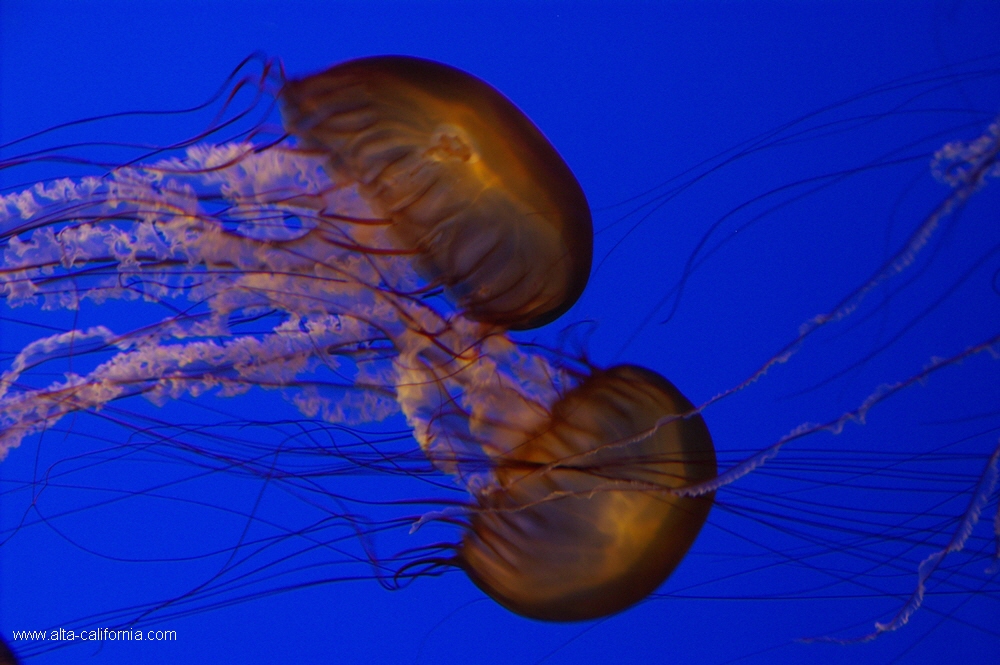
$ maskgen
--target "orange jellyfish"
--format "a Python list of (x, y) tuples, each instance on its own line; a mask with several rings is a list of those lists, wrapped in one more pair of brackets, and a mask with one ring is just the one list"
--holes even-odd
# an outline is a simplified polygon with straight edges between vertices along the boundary
[(535, 327), (554, 321), (580, 297), (589, 277), (592, 248), (591, 216), (585, 196), (570, 169), (533, 123), (499, 92), (474, 76), (443, 64), (411, 57), (389, 56), (348, 61), (312, 77), (286, 83), (281, 92), (287, 127), (307, 145), (323, 151), (333, 180), (354, 183), (376, 214), (393, 222), (389, 232), (415, 254), (416, 265), (425, 278), (444, 285), (469, 318), (517, 329)]
[[(592, 238), (588, 205), (570, 170), (536, 128), (513, 105), (481, 81), (442, 65), (407, 58), (388, 58), (345, 65), (373, 75), (348, 90), (374, 86), (393, 71), (398, 88), (424, 102), (430, 97), (406, 81), (441, 80), (432, 88), (439, 96), (451, 89), (454, 117), (415, 114), (414, 130), (431, 121), (427, 136), (386, 133), (391, 124), (360, 127), (351, 150), (400, 152), (425, 161), (418, 167), (376, 157), (370, 173), (331, 146), (318, 158), (286, 145), (262, 150), (250, 143), (191, 146), (183, 157), (114, 170), (107, 176), (55, 181), (4, 197), (9, 223), (2, 287), (9, 305), (40, 302), (44, 308), (77, 308), (84, 300), (188, 298), (198, 307), (122, 337), (101, 325), (54, 335), (25, 346), (6, 373), (0, 396), (6, 395), (25, 369), (59, 347), (89, 342), (114, 345), (124, 353), (85, 377), (6, 397), (4, 447), (8, 448), (55, 416), (132, 394), (159, 394), (175, 371), (185, 375), (183, 392), (227, 382), (215, 369), (244, 380), (281, 384), (302, 369), (314, 346), (351, 355), (362, 386), (367, 364), (354, 347), (386, 339), (404, 359), (412, 354), (434, 374), (490, 335), (490, 325), (525, 327), (543, 324), (571, 306), (587, 282)], [(222, 345), (208, 338), (233, 334), (228, 319), (238, 311), (272, 307), (287, 315), (271, 336), (237, 336)], [(293, 128), (301, 124), (300, 110), (314, 104), (302, 88), (337, 84), (339, 67), (281, 89)], [(326, 120), (305, 135), (308, 143), (334, 140), (338, 100), (323, 86)], [(426, 297), (442, 283), (466, 316), (428, 305)], [(200, 339), (158, 350), (148, 340)], [(335, 404), (319, 400), (334, 411), (350, 410), (348, 398)], [(115, 266), (111, 271), (82, 269), (97, 263)], [(191, 280), (192, 270), (206, 270), (206, 278)], [(513, 145), (503, 146), (504, 132), (510, 132)], [(368, 118), (365, 106), (354, 110)]]
[(481, 491), (477, 510), (458, 554), (458, 562), (477, 585), (498, 602), (520, 615), (551, 621), (585, 620), (605, 616), (629, 607), (651, 594), (679, 564), (708, 516), (713, 495), (674, 496), (667, 490), (687, 486), (716, 477), (713, 443), (701, 416), (681, 417), (695, 409), (675, 387), (656, 373), (639, 367), (623, 365), (595, 373), (556, 403), (544, 428), (502, 456), (496, 470), (496, 483)]

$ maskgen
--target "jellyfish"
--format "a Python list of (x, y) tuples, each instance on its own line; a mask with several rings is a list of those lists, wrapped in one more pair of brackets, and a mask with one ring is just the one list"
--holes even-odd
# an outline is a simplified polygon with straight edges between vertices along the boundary
[[(844, 442), (864, 416), (872, 439), (905, 436), (903, 424), (877, 429), (881, 413), (902, 397), (932, 411), (918, 396), (961, 364), (966, 375), (980, 371), (991, 346), (948, 347), (930, 366), (890, 368), (896, 383), (880, 388), (863, 371), (887, 356), (852, 338), (853, 322), (875, 323), (934, 273), (919, 261), (949, 248), (927, 243), (896, 273), (858, 275), (847, 292), (861, 296), (815, 321), (764, 353), (746, 352), (758, 365), (693, 392), (690, 403), (660, 378), (632, 366), (596, 367), (570, 345), (538, 343), (503, 329), (535, 325), (558, 309), (515, 318), (479, 308), (477, 285), (398, 227), (408, 221), (355, 182), (356, 166), (330, 157), (341, 148), (288, 121), (305, 149), (255, 134), (252, 141), (181, 147), (181, 153), (120, 161), (111, 178), (41, 186), (17, 201), (53, 213), (41, 226), (17, 234), (13, 303), (7, 317), (54, 328), (15, 347), (8, 396), (34, 391), (35, 403), (18, 406), (26, 429), (10, 433), (53, 453), (66, 435), (99, 441), (98, 450), (67, 449), (35, 475), (40, 507), (79, 490), (101, 493), (43, 515), (56, 529), (83, 506), (93, 519), (126, 505), (163, 502), (176, 511), (199, 508), (237, 519), (242, 527), (193, 551), (162, 543), (134, 558), (182, 561), (221, 555), (224, 561), (165, 599), (121, 599), (107, 622), (172, 620), (274, 593), (363, 577), (415, 592), (461, 570), (501, 605), (528, 616), (560, 620), (604, 616), (628, 605), (677, 609), (689, 599), (760, 595), (777, 602), (798, 592), (815, 604), (863, 586), (885, 604), (873, 618), (846, 611), (858, 637), (906, 605), (925, 557), (944, 548), (939, 535), (955, 533), (951, 502), (918, 511), (872, 508), (871, 503), (897, 490), (967, 502), (989, 459), (963, 450), (956, 436), (918, 460), (875, 449), (853, 450)], [(551, 569), (565, 567), (554, 557), (517, 569), (539, 578), (514, 578), (485, 559), (492, 538), (506, 533), (506, 545), (548, 519), (560, 522), (565, 543), (576, 544), (573, 507), (583, 501), (612, 505), (663, 504), (650, 515), (662, 525), (689, 516), (688, 534), (705, 524), (697, 543), (647, 554), (659, 566), (691, 547), (672, 584), (651, 595), (666, 572), (654, 565), (631, 569), (612, 594), (539, 601)], [(769, 393), (795, 370), (806, 376), (794, 389), (831, 392), (824, 383), (845, 370), (815, 357), (839, 342), (862, 357), (845, 375), (861, 385), (845, 409), (792, 430), (773, 431), (794, 395)], [(988, 123), (980, 116), (931, 140), (952, 147), (937, 163), (971, 205), (990, 192), (992, 172), (967, 167), (989, 153), (972, 149)], [(596, 421), (584, 440), (616, 428), (586, 406), (594, 395), (604, 404), (646, 400), (659, 405), (656, 417), (640, 408), (630, 429), (611, 434), (592, 452), (578, 450), (554, 465), (548, 443), (565, 439), (571, 413), (590, 412)], [(724, 227), (692, 253), (674, 297), (656, 312), (663, 319), (683, 316), (705, 276), (732, 245), (748, 245), (758, 220)], [(970, 597), (991, 579), (971, 569), (987, 560), (981, 520), (960, 566), (941, 568), (924, 581)], [(860, 133), (864, 115), (857, 120), (792, 127), (736, 152), (740, 157), (782, 155), (780, 150), (847, 127)], [(931, 240), (964, 236), (961, 199), (935, 189), (936, 201), (949, 200)], [(715, 466), (700, 419), (703, 412), (719, 445), (719, 470), (741, 476), (729, 485), (710, 486)], [(442, 145), (462, 156), (475, 135), (449, 116)], [(234, 484), (230, 497), (218, 490), (211, 506), (190, 488), (204, 478)], [(720, 545), (722, 536), (751, 538), (748, 522), (780, 535), (738, 548)], [(94, 469), (139, 471), (146, 464), (164, 474), (139, 481), (102, 478)], [(100, 316), (121, 306), (144, 322), (122, 333)], [(679, 358), (693, 355), (656, 321), (648, 325)], [(545, 493), (507, 505), (516, 493), (552, 483), (568, 495)], [(735, 314), (725, 322), (740, 338), (752, 336), (750, 319)], [(796, 585), (787, 570), (813, 569), (816, 586)], [(916, 299), (929, 312), (951, 283)], [(96, 324), (53, 324), (48, 314), (61, 312)], [(746, 591), (747, 580), (776, 578), (776, 589)], [(691, 465), (674, 459), (685, 443), (696, 448)], [(638, 474), (632, 458), (664, 455)], [(396, 429), (367, 429), (367, 423), (384, 415)], [(713, 371), (712, 354), (696, 354), (706, 376)], [(395, 486), (374, 501), (369, 482)], [(59, 219), (82, 221), (58, 238)], [(99, 554), (122, 557), (107, 538)], [(875, 174), (892, 156), (859, 170)], [(178, 404), (205, 411), (178, 417)], [(791, 260), (794, 250), (784, 250), (768, 260)], [(630, 344), (652, 354), (641, 334)], [(412, 541), (389, 553), (416, 526)], [(285, 500), (269, 509), (272, 490)], [(925, 173), (931, 158), (920, 150)]]
[(620, 611), (646, 598), (676, 569), (707, 518), (713, 496), (675, 496), (663, 490), (689, 486), (715, 477), (714, 447), (701, 416), (660, 424), (662, 418), (692, 413), (695, 407), (666, 379), (644, 368), (620, 365), (594, 374), (556, 403), (544, 429), (507, 453), (497, 468), (497, 484), (478, 498), (484, 509), (474, 514), (458, 555), (459, 563), (477, 585), (498, 602), (522, 616), (555, 621), (594, 619)]
[(339, 64), (320, 74), (287, 83), (282, 91), (287, 127), (308, 145), (324, 152), (333, 180), (353, 182), (377, 215), (391, 221), (390, 233), (415, 254), (418, 271), (427, 279), (442, 284), (468, 317), (516, 329), (540, 326), (555, 319), (580, 297), (590, 272), (592, 237), (590, 211), (580, 185), (558, 153), (526, 116), (492, 87), (468, 74), (442, 64), (410, 57), (391, 56), (360, 59)]
[[(77, 299), (170, 298), (183, 291), (207, 311), (171, 318), (139, 333), (145, 340), (120, 338), (103, 326), (48, 337), (24, 348), (5, 376), (5, 395), (27, 366), (63, 346), (92, 340), (128, 351), (83, 380), (91, 388), (74, 388), (72, 381), (17, 397), (6, 406), (5, 450), (50, 418), (78, 408), (92, 408), (122, 394), (170, 392), (160, 381), (184, 367), (201, 362), (192, 383), (228, 382), (211, 369), (212, 363), (247, 379), (264, 377), (246, 364), (287, 365), (275, 378), (278, 384), (302, 368), (284, 338), (280, 349), (264, 350), (271, 342), (242, 337), (227, 345), (199, 342), (171, 348), (161, 355), (147, 347), (151, 340), (228, 334), (226, 318), (238, 311), (274, 307), (289, 313), (301, 333), (320, 334), (319, 347), (352, 346), (386, 337), (401, 356), (438, 354), (429, 364), (451, 363), (487, 329), (464, 324), (467, 318), (515, 328), (541, 324), (569, 308), (583, 290), (590, 264), (591, 227), (587, 202), (567, 166), (528, 119), (487, 84), (443, 65), (401, 56), (350, 62), (313, 77), (288, 83), (280, 90), (292, 132), (305, 131), (306, 145), (325, 140), (324, 163), (274, 147), (259, 156), (251, 144), (189, 149), (184, 159), (119, 170), (102, 179), (63, 180), (6, 197), (5, 207), (23, 221), (8, 223), (4, 291), (10, 305), (43, 300), (43, 308), (78, 307)], [(452, 322), (420, 303), (421, 292), (441, 284), (466, 315)], [(397, 131), (398, 118), (378, 116), (409, 110), (395, 95), (412, 95), (431, 110), (418, 106), (411, 127)], [(109, 262), (119, 274), (100, 272), (81, 289), (76, 267)], [(306, 131), (302, 117), (306, 105), (325, 119)], [(204, 202), (216, 196), (229, 201), (219, 212), (206, 210)], [(202, 267), (211, 275), (190, 289), (191, 271)], [(344, 87), (349, 96), (372, 89), (371, 99), (340, 98)], [(118, 218), (136, 220), (125, 228), (108, 222)], [(430, 282), (421, 287), (409, 264)], [(76, 282), (76, 291), (63, 289), (61, 282)]]

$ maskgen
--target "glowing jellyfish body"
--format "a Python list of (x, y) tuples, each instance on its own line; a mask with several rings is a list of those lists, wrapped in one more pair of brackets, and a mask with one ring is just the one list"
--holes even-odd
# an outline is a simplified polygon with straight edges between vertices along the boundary
[(535, 327), (553, 321), (578, 299), (589, 278), (592, 249), (591, 217), (586, 198), (571, 170), (532, 122), (494, 88), (470, 75), (439, 63), (408, 57), (377, 57), (346, 62), (317, 75), (287, 83), (281, 92), (289, 131), (325, 153), (334, 179), (357, 183), (359, 191), (379, 216), (392, 220), (391, 233), (415, 253), (416, 264), (424, 276), (445, 286), (470, 318), (513, 328)]
[(479, 494), (480, 510), (475, 514), (458, 556), (461, 566), (480, 587), (501, 604), (523, 616), (554, 621), (583, 620), (605, 616), (627, 608), (651, 594), (679, 564), (707, 518), (712, 502), (711, 493), (695, 497), (673, 496), (667, 490), (715, 478), (714, 447), (701, 416), (681, 417), (695, 409), (674, 386), (653, 372), (635, 366), (618, 366), (592, 375), (553, 406), (551, 419), (543, 428), (502, 456), (496, 470), (496, 484)]

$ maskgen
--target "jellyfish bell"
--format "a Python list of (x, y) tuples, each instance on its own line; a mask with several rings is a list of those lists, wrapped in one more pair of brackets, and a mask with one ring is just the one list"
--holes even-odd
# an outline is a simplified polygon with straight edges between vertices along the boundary
[(479, 491), (478, 502), (457, 558), (460, 566), (482, 590), (502, 605), (522, 616), (550, 621), (574, 621), (598, 618), (620, 611), (650, 596), (680, 563), (707, 518), (712, 504), (712, 493), (691, 497), (671, 495), (670, 490), (715, 478), (715, 454), (707, 428), (688, 400), (664, 378), (644, 368), (623, 365), (595, 372), (556, 403), (545, 426), (496, 460), (496, 482)]
[(310, 77), (286, 82), (281, 91), (286, 127), (308, 147), (322, 152), (334, 180), (357, 183), (359, 192), (378, 215), (392, 221), (391, 233), (416, 256), (416, 264), (425, 277), (445, 286), (467, 317), (515, 329), (532, 328), (554, 321), (580, 297), (589, 277), (592, 249), (591, 215), (587, 201), (572, 171), (540, 131), (516, 106), (488, 84), (448, 65), (412, 57), (386, 56), (347, 61)]

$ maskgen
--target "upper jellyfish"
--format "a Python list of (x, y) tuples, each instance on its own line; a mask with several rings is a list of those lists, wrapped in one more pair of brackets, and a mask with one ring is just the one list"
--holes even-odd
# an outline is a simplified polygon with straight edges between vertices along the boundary
[(392, 222), (391, 233), (404, 251), (413, 251), (416, 269), (431, 282), (443, 285), (451, 298), (472, 319), (516, 329), (538, 327), (554, 320), (575, 303), (588, 281), (592, 252), (592, 223), (588, 203), (573, 173), (539, 129), (510, 101), (485, 82), (450, 66), (412, 57), (386, 56), (347, 61), (313, 76), (287, 82), (282, 91), (286, 128), (308, 148), (326, 152), (330, 176), (338, 183), (354, 185), (376, 213)]

